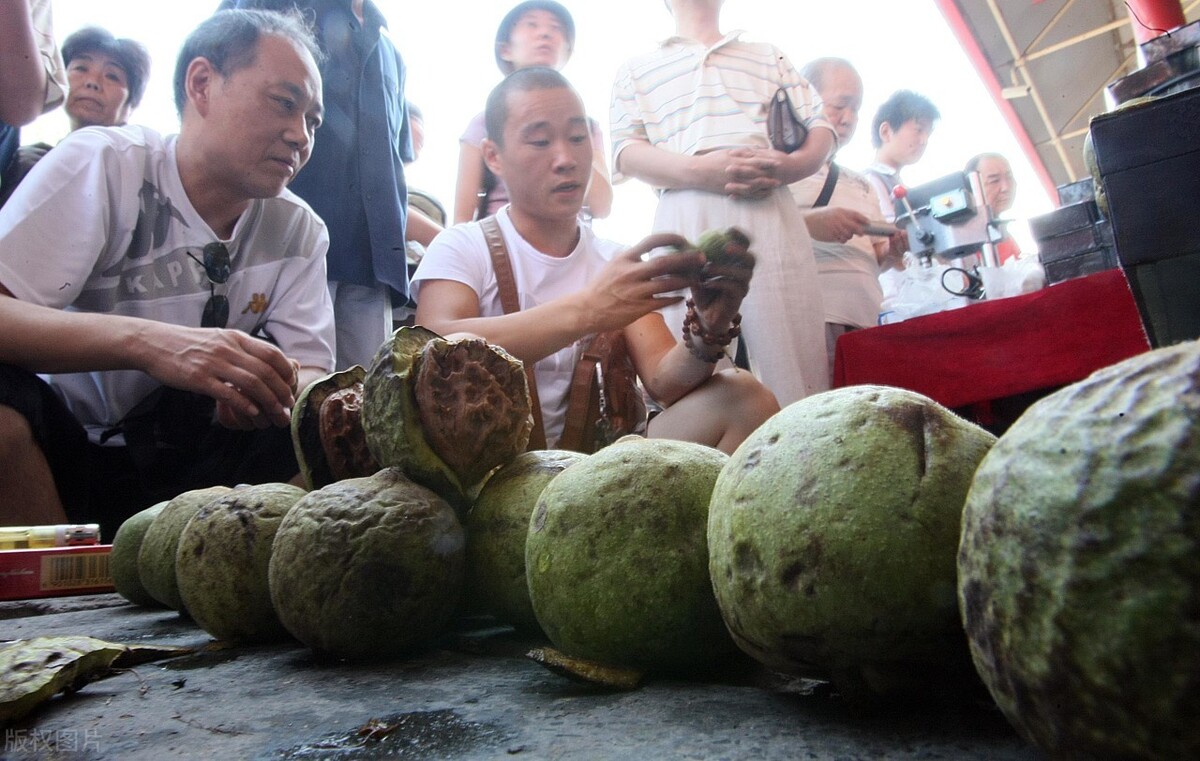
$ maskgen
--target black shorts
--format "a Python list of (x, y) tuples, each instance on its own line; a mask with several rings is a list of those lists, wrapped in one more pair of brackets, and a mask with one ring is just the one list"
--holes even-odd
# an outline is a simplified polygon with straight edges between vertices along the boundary
[(191, 489), (210, 486), (289, 481), (299, 471), (288, 427), (249, 431), (228, 430), (214, 421), (215, 402), (207, 396), (161, 387), (132, 410), (111, 433), (124, 435), (125, 446), (103, 446), (89, 442), (83, 427), (46, 383), (32, 373), (7, 365), (0, 365), (0, 405), (11, 407), (26, 418), (48, 462), (68, 518), (77, 523), (100, 523), (104, 541), (110, 541), (121, 523), (132, 514)]

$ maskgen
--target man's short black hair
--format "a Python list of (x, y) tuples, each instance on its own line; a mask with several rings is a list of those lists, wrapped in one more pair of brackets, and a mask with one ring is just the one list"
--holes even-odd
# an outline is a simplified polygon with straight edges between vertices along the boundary
[(567, 79), (555, 69), (540, 66), (520, 69), (510, 74), (493, 89), (488, 97), (485, 112), (485, 121), (488, 137), (499, 146), (503, 146), (503, 132), (508, 116), (508, 105), (507, 100), (509, 93), (564, 88), (574, 91)]
[(940, 118), (940, 113), (931, 100), (915, 92), (908, 90), (899, 90), (891, 95), (878, 109), (873, 119), (871, 136), (873, 146), (877, 149), (882, 146), (882, 139), (879, 134), (882, 124), (887, 123), (895, 130), (899, 129), (902, 125), (911, 120), (935, 122)]
[(126, 38), (117, 38), (105, 29), (93, 25), (76, 31), (65, 39), (61, 49), (64, 62), (69, 66), (72, 60), (89, 53), (99, 53), (108, 57), (124, 71), (128, 87), (128, 104), (131, 109), (139, 105), (144, 94), (150, 70), (151, 60), (147, 50), (140, 42)]
[(228, 77), (235, 72), (252, 64), (256, 57), (259, 39), (267, 35), (277, 35), (288, 39), (306, 49), (318, 64), (324, 59), (310, 24), (297, 9), (286, 12), (255, 10), (221, 10), (202, 22), (186, 39), (177, 59), (174, 77), (174, 98), (178, 113), (182, 116), (186, 98), (185, 80), (188, 67), (193, 60), (200, 57), (207, 59), (222, 77)]

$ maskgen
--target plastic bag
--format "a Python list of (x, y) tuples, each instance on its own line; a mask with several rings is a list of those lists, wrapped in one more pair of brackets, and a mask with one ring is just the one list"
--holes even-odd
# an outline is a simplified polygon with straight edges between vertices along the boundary
[[(914, 317), (960, 308), (972, 303), (970, 299), (950, 293), (942, 284), (942, 279), (951, 266), (935, 260), (915, 257), (912, 253), (906, 253), (904, 259), (905, 266), (903, 270), (890, 270), (879, 277), (884, 291), (884, 297), (881, 307), (880, 324), (895, 323)], [(946, 278), (949, 284), (954, 274)]]
[(1036, 256), (1021, 256), (1008, 259), (1001, 267), (979, 267), (979, 274), (982, 279), (986, 299), (992, 300), (1017, 296), (1039, 290), (1045, 286), (1045, 272)]

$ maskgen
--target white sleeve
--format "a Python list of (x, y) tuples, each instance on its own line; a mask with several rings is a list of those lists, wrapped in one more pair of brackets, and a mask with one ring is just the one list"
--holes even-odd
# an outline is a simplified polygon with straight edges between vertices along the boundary
[(287, 245), (287, 251), (270, 302), (272, 306), (266, 318), (265, 327), (284, 353), (304, 366), (333, 371), (335, 363), (334, 348), (335, 336), (333, 307), (327, 286), (326, 257), (329, 241), (325, 225), (313, 212), (298, 217), (296, 228)]
[(122, 163), (107, 141), (94, 130), (81, 130), (64, 140), (39, 161), (0, 211), (0, 282), (19, 300), (62, 309), (76, 300), (93, 271), (104, 266), (110, 234), (121, 226), (115, 217), (124, 184), (140, 180), (140, 167), (136, 178), (124, 176)]
[(481, 301), (490, 281), (494, 281), (488, 248), (480, 227), (477, 223), (466, 223), (447, 228), (437, 235), (428, 248), (412, 279), (413, 298), (419, 302), (420, 287), (425, 280), (448, 280), (462, 283), (473, 289)]

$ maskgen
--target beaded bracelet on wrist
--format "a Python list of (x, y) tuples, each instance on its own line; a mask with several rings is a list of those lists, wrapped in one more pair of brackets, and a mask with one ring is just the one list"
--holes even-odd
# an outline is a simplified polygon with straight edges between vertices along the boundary
[[(693, 298), (689, 298), (686, 302), (687, 310), (682, 329), (683, 342), (694, 357), (709, 364), (714, 364), (723, 356), (727, 356), (726, 348), (733, 339), (740, 335), (741, 314), (736, 314), (731, 320), (730, 327), (722, 333), (715, 333), (706, 328), (699, 318)], [(693, 336), (700, 339), (701, 345), (697, 346), (692, 340)]]

